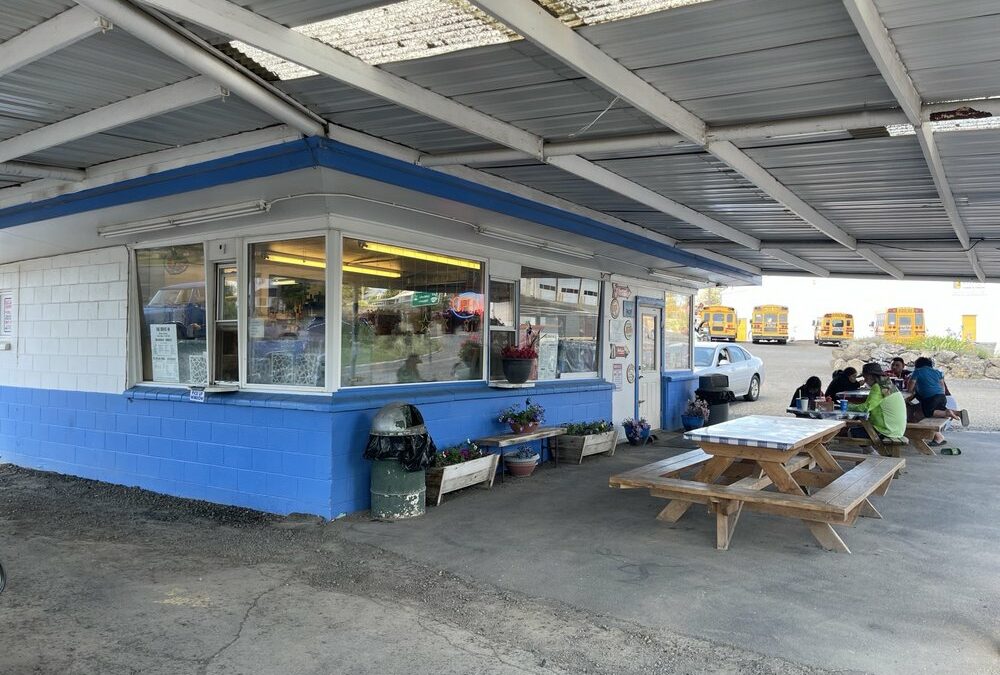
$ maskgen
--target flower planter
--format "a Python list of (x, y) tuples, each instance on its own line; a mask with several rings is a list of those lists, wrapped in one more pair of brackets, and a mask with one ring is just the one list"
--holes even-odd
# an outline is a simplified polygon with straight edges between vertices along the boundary
[(510, 422), (509, 425), (513, 433), (518, 434), (528, 434), (537, 430), (539, 426), (539, 422), (534, 422), (526, 424), (522, 424), (514, 422)]
[(560, 460), (574, 460), (580, 465), (584, 456), (602, 453), (608, 456), (613, 456), (617, 442), (617, 430), (602, 433), (585, 435), (564, 435), (553, 438), (556, 451)]
[(492, 454), (491, 455), (460, 463), (442, 467), (434, 467), (426, 469), (427, 504), (440, 505), (444, 494), (474, 485), (481, 484), (492, 487), (500, 455)]
[[(529, 458), (517, 458), (512, 456), (505, 455), (504, 460), (505, 467), (510, 474), (515, 477), (527, 477), (531, 475), (537, 466), (540, 455), (536, 454)], [(509, 453), (509, 455), (513, 455), (515, 453)]]
[(685, 431), (689, 431), (703, 427), (706, 419), (700, 415), (682, 415), (681, 418), (682, 425)]
[(501, 364), (504, 375), (508, 382), (512, 384), (524, 384), (529, 378), (536, 359), (506, 358), (502, 358)]

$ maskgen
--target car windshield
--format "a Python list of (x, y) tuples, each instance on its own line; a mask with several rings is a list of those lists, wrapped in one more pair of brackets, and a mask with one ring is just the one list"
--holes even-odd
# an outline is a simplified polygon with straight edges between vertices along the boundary
[(175, 306), (185, 304), (188, 300), (190, 293), (190, 289), (164, 288), (156, 292), (148, 304), (148, 306)]
[(712, 365), (714, 360), (715, 348), (711, 347), (695, 347), (695, 366), (703, 367)]

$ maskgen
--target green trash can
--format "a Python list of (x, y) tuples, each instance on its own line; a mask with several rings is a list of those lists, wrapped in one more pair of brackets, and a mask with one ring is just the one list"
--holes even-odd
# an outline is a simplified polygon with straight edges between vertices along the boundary
[(425, 512), (425, 468), (433, 465), (436, 454), (436, 448), (426, 429), (422, 415), (414, 405), (403, 402), (394, 402), (382, 407), (373, 419), (364, 456), (372, 461), (370, 491), (372, 518), (382, 520), (394, 520), (422, 516)]
[(371, 501), (371, 517), (380, 520), (394, 520), (422, 516), (426, 511), (425, 501), (426, 491), (424, 470), (412, 471), (405, 470), (398, 460), (394, 459), (372, 460), (370, 489)]

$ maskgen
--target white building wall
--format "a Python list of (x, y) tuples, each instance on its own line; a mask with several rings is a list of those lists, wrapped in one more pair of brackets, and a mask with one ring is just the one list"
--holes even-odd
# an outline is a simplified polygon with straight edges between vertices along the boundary
[(0, 291), (14, 290), (16, 306), (15, 336), (8, 351), (0, 350), (0, 385), (35, 388), (118, 393), (126, 387), (126, 343), (128, 276), (128, 254), (124, 246), (37, 259), (0, 266)]

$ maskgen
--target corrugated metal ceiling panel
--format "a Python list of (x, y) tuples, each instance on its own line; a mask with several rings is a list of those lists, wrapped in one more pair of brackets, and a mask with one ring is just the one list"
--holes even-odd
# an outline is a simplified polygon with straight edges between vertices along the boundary
[(83, 168), (106, 162), (164, 149), (171, 146), (134, 139), (124, 138), (111, 134), (97, 134), (71, 143), (20, 158), (19, 161), (66, 167)]
[(956, 20), (987, 15), (998, 11), (996, 0), (874, 0), (887, 27), (893, 29), (901, 27)]
[(1000, 238), (1000, 130), (942, 133), (935, 135), (946, 172), (962, 216), (973, 237)]
[(871, 238), (946, 237), (953, 236), (953, 230), (938, 196), (915, 136), (889, 138), (862, 139), (748, 149), (748, 154), (771, 172), (779, 180), (837, 224), (861, 239)]
[(66, 0), (0, 0), (0, 41), (5, 41), (18, 34), (73, 7), (76, 3)]
[(8, 74), (0, 79), (0, 114), (18, 119), (43, 123), (51, 123), (176, 82), (193, 77), (195, 73), (121, 30), (113, 30), (105, 34), (97, 34)]
[(297, 26), (320, 21), (344, 14), (368, 9), (382, 5), (389, 4), (395, 0), (236, 0), (236, 4), (240, 5), (272, 20), (287, 26)]
[(270, 126), (276, 124), (273, 118), (251, 105), (232, 96), (224, 100), (215, 100), (117, 128), (113, 132), (115, 136), (136, 139), (171, 146), (180, 146)]

